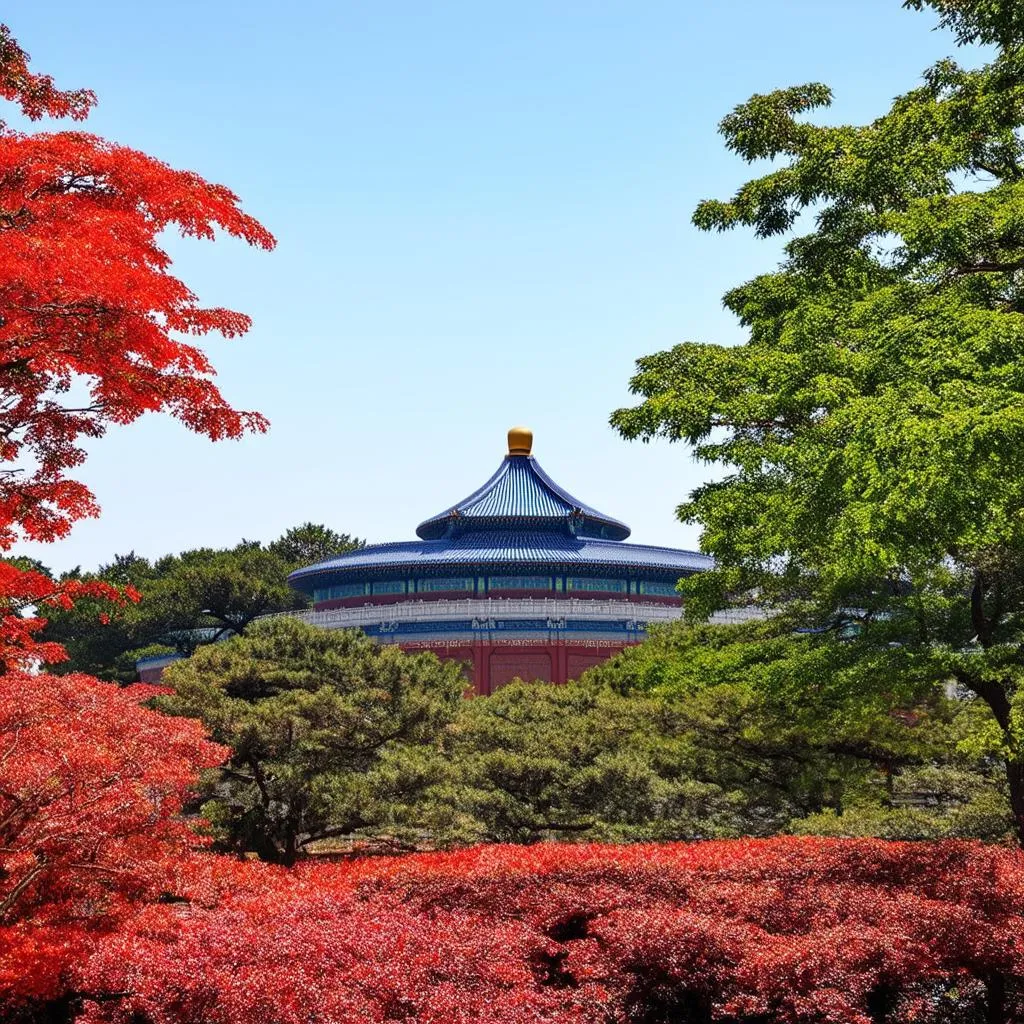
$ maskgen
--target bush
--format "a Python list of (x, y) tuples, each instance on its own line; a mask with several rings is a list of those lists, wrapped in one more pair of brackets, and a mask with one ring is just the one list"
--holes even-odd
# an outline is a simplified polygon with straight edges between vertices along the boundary
[(789, 838), (620, 847), (542, 844), (527, 848), (496, 846), (327, 866), (307, 864), (291, 872), (253, 863), (249, 882), (214, 906), (162, 909), (110, 942), (83, 967), (80, 984), (87, 992), (119, 994), (84, 1002), (87, 1021), (228, 1024), (407, 1020), (435, 1024), (582, 1024), (588, 1022), (799, 1024), (995, 1024), (1023, 1020), (1021, 933), (1024, 861), (1019, 853), (972, 843), (917, 844)]

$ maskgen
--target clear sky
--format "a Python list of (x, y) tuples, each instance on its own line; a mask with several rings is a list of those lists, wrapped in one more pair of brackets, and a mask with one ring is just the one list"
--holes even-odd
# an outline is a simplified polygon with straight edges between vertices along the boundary
[(774, 265), (778, 246), (743, 235), (703, 236), (688, 221), (700, 198), (725, 196), (750, 173), (716, 136), (717, 120), (752, 93), (817, 79), (834, 86), (833, 119), (869, 120), (955, 45), (930, 14), (903, 12), (899, 0), (374, 0), (272, 4), (259, 0), (178, 0), (167, 2), (8, 0), (4, 17), (39, 69), (66, 87), (91, 86), (101, 99), (87, 129), (229, 185), (279, 238), (270, 255), (233, 243), (168, 242), (179, 273), (207, 302), (247, 311), (255, 322), (244, 340), (209, 342), (223, 389), (236, 406), (263, 410), (273, 422), (269, 435), (213, 445), (169, 419), (150, 417), (97, 441), (80, 475), (97, 491), (104, 513), (60, 544), (22, 548), (55, 568), (90, 567), (131, 549), (150, 556), (191, 547), (273, 537), (309, 519), (376, 541), (410, 539), (416, 524), (474, 490), (503, 457), (506, 428), (519, 422), (534, 428), (538, 460), (567, 490), (631, 525), (636, 542), (694, 547), (699, 533), (674, 519), (675, 504), (708, 474), (680, 445), (626, 443), (606, 425), (611, 411), (629, 401), (627, 386), (635, 358), (687, 339), (733, 342), (742, 335), (719, 301), (724, 290)]

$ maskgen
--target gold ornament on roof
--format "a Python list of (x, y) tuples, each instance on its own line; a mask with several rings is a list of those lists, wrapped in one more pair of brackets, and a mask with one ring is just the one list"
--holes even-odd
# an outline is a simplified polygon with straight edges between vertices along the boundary
[(529, 428), (519, 426), (511, 428), (508, 432), (508, 454), (511, 456), (529, 456), (532, 450), (533, 434)]

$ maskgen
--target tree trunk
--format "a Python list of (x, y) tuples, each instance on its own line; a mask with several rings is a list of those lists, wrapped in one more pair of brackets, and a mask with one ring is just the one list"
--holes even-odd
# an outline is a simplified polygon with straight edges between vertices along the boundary
[(1024, 764), (1019, 760), (1007, 760), (1005, 766), (1010, 802), (1015, 824), (1016, 833), (1019, 844), (1024, 848)]
[(954, 673), (957, 680), (983, 700), (989, 707), (1002, 731), (1010, 751), (1018, 757), (1004, 761), (1012, 814), (1014, 818), (1016, 836), (1019, 844), (1024, 848), (1024, 762), (1019, 758), (1024, 751), (1019, 751), (1013, 741), (1011, 725), (1011, 706), (1009, 694), (999, 683), (972, 675), (961, 668)]
[(301, 845), (299, 840), (300, 830), (298, 822), (293, 819), (286, 823), (285, 828), (284, 843), (280, 858), (279, 863), (286, 867), (293, 867), (301, 853)]
[(1010, 1024), (1010, 1019), (1007, 1012), (1007, 992), (1006, 979), (1002, 974), (990, 976), (986, 981), (987, 999), (985, 1024)]

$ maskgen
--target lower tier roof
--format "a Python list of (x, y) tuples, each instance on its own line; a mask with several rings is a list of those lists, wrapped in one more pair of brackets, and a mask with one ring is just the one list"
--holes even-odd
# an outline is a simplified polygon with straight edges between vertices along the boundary
[(495, 531), (464, 534), (454, 539), (422, 540), (371, 545), (296, 571), (288, 577), (291, 585), (304, 592), (335, 582), (374, 578), (390, 573), (397, 575), (442, 572), (450, 568), (471, 566), (519, 569), (563, 566), (579, 571), (593, 570), (604, 572), (613, 569), (679, 577), (712, 568), (713, 562), (709, 556), (691, 551), (572, 536), (544, 531), (534, 533)]

